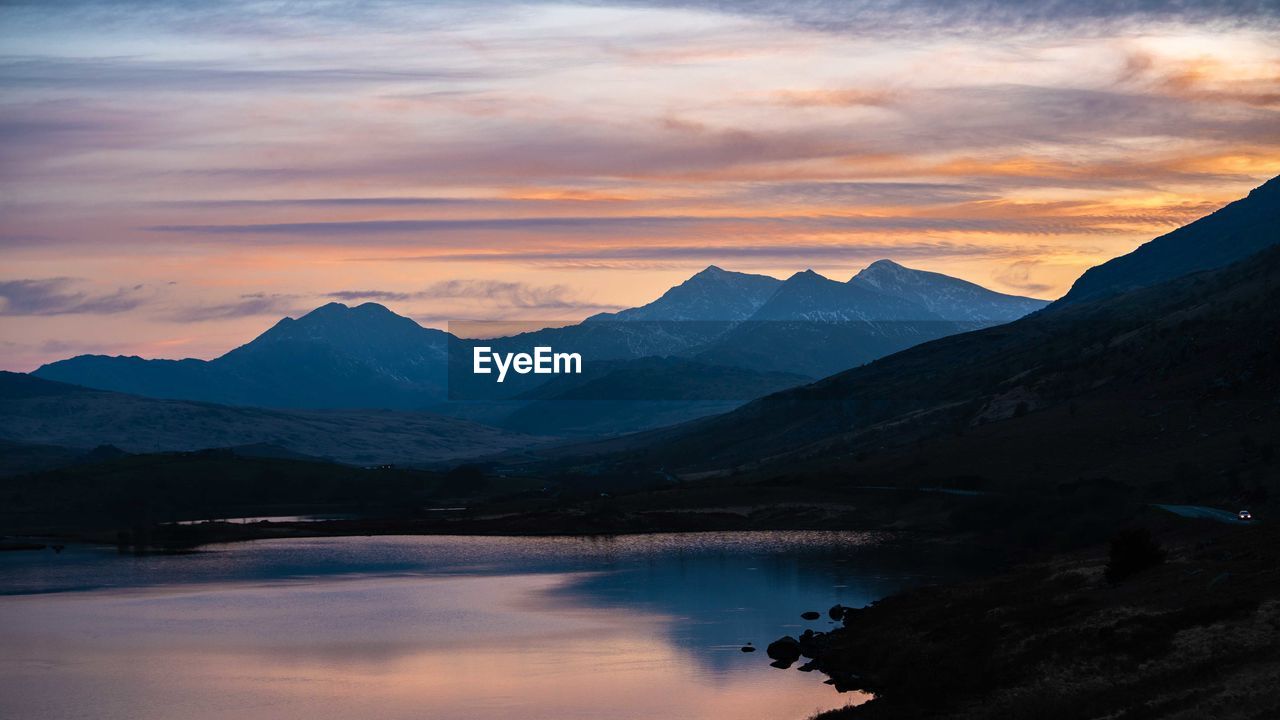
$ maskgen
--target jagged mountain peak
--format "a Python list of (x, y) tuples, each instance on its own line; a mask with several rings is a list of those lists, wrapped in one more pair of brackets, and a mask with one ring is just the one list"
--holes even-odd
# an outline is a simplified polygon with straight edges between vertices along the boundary
[(716, 265), (713, 264), (708, 266), (691, 277), (690, 279), (699, 278), (716, 278), (731, 274), (739, 274), (737, 273), (731, 273)]
[(805, 269), (805, 270), (797, 272), (787, 278), (786, 283), (799, 282), (830, 281), (830, 279), (811, 269)]

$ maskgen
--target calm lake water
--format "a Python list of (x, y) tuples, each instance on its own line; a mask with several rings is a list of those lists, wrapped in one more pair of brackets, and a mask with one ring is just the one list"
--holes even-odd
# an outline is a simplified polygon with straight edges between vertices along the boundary
[[(888, 550), (862, 534), (788, 532), (625, 536), (613, 538), (398, 537), (277, 540), (214, 546), (192, 555), (138, 557), (119, 555), (111, 548), (71, 546), (58, 556), (49, 551), (0, 553), (0, 719), (197, 720), (215, 718), (431, 720), (660, 718), (796, 720), (866, 698), (853, 693), (839, 694), (819, 674), (771, 668), (762, 647), (780, 635), (831, 627), (824, 611), (837, 602), (858, 607), (903, 587), (946, 576), (950, 563)], [(798, 615), (808, 609), (823, 611), (823, 620), (806, 623)], [(747, 641), (762, 651), (741, 653)]]

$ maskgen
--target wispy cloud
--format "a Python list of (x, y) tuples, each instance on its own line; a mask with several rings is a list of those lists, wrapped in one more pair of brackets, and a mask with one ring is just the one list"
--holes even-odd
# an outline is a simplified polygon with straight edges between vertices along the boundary
[(1052, 290), (1053, 286), (1047, 283), (1038, 282), (1032, 279), (1033, 274), (1041, 264), (1038, 260), (1017, 260), (998, 271), (994, 276), (997, 281), (1008, 287), (1032, 294), (1042, 294)]
[(95, 90), (109, 89), (181, 91), (185, 93), (207, 91), (232, 92), (258, 91), (295, 92), (355, 85), (386, 85), (392, 83), (412, 83), (472, 80), (482, 76), (478, 71), (443, 68), (400, 68), (378, 69), (343, 67), (269, 68), (233, 61), (214, 62), (164, 61), (116, 57), (82, 58), (48, 57), (0, 57), (0, 83), (11, 88), (49, 88)]
[(1062, 233), (1111, 234), (1117, 231), (1105, 225), (1090, 223), (1088, 218), (1052, 217), (879, 216), (843, 215), (700, 216), (675, 215), (671, 216), (530, 217), (520, 218), (432, 219), (205, 225), (162, 225), (143, 228), (154, 232), (232, 236), (298, 236), (314, 242), (324, 238), (378, 235), (416, 235), (420, 238), (438, 233), (471, 232), (482, 231), (548, 234), (618, 232), (669, 234), (709, 226), (729, 233), (736, 227), (807, 232), (868, 231), (955, 231), (1037, 235)]
[(13, 316), (43, 316), (83, 314), (90, 315), (106, 315), (122, 313), (135, 309), (146, 301), (143, 284), (122, 288), (106, 293), (94, 293), (75, 289), (79, 281), (69, 278), (46, 278), (0, 281), (0, 315)]
[(280, 316), (297, 314), (307, 309), (297, 295), (286, 294), (250, 293), (241, 295), (238, 299), (229, 302), (190, 306), (174, 310), (166, 314), (166, 319), (183, 322), (200, 322), (262, 316)]
[[(586, 263), (613, 261), (715, 261), (732, 259), (841, 261), (892, 257), (901, 259), (949, 257), (990, 258), (1009, 258), (1063, 251), (1049, 245), (1018, 245), (939, 241), (911, 241), (900, 243), (805, 244), (649, 245), (602, 248), (564, 249), (537, 252), (501, 251), (478, 253), (450, 253), (394, 257), (356, 258), (367, 261), (482, 262), (549, 264)], [(1080, 245), (1073, 251), (1081, 256), (1097, 255), (1100, 248)]]

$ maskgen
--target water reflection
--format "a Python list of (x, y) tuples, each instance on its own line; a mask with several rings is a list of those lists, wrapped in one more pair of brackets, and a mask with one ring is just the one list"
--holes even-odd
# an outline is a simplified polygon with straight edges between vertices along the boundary
[(273, 541), (227, 546), (197, 555), (137, 558), (90, 548), (69, 548), (65, 553), (12, 553), (0, 560), (0, 666), (0, 717), (207, 718), (237, 715), (248, 718), (567, 718), (799, 718), (858, 698), (839, 695), (810, 674), (770, 669), (762, 653), (742, 654), (737, 647), (748, 640), (760, 644), (800, 629), (799, 610), (863, 604), (900, 587), (943, 572), (946, 566), (878, 548), (867, 536), (844, 534), (750, 533), (631, 537), (606, 540), (562, 538), (356, 538)]

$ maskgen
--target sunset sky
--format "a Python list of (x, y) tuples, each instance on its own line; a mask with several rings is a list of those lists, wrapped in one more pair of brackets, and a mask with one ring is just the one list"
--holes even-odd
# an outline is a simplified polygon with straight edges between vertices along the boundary
[(43, 362), (82, 353), (208, 358), (247, 341), (280, 318), (329, 302), (378, 301), (429, 326), (465, 319), (570, 319), (648, 301), (708, 264), (783, 277), (808, 267), (841, 281), (879, 257), (951, 274), (1003, 291), (1053, 299), (1085, 269), (1238, 197), (1280, 171), (1280, 5), (1274, 2), (1048, 2), (806, 1), (603, 2), (270, 3), (40, 2), (0, 4), (0, 368), (28, 371)]

